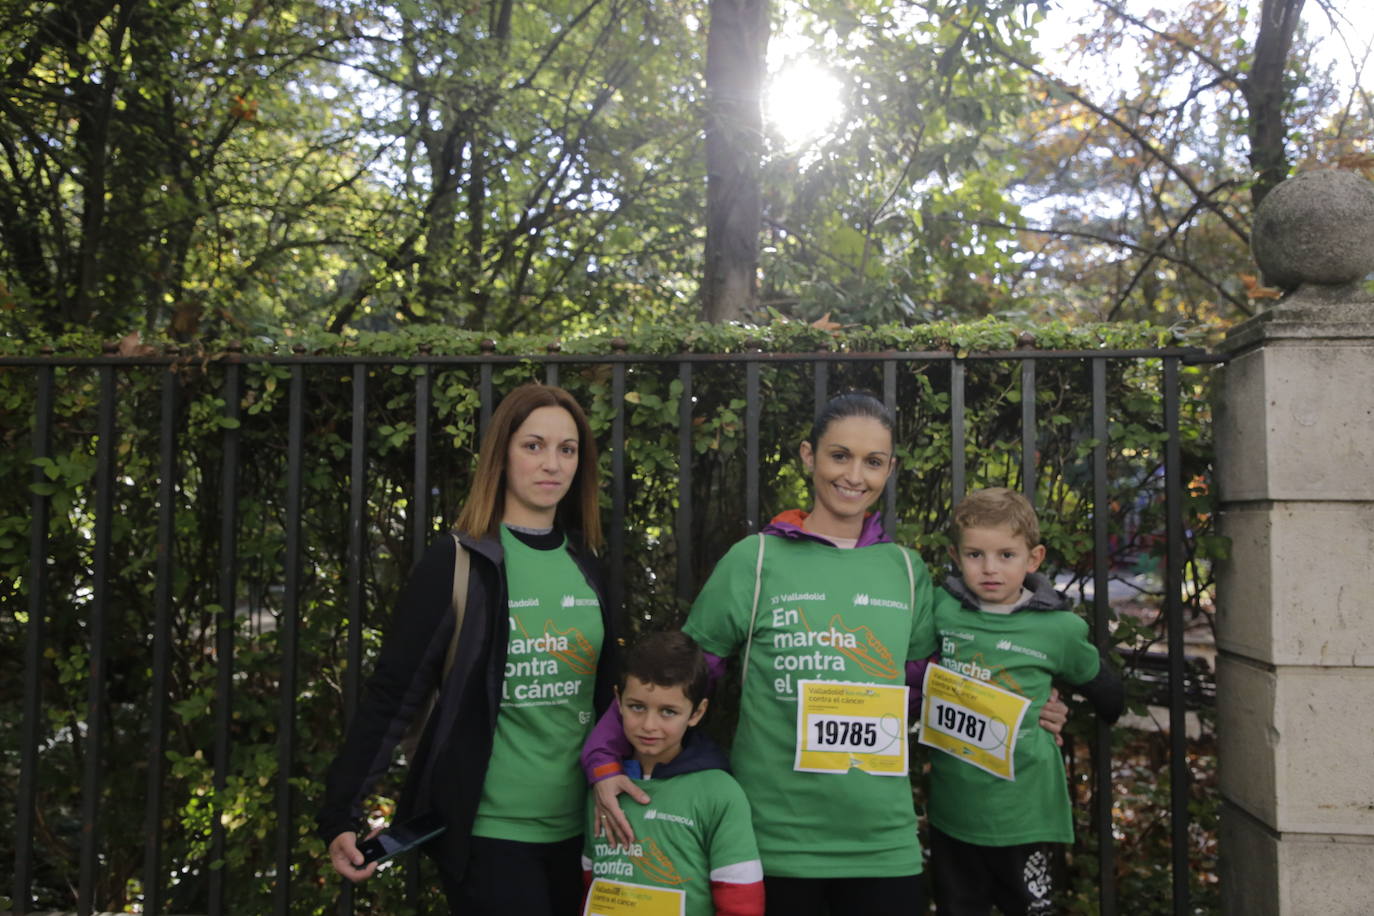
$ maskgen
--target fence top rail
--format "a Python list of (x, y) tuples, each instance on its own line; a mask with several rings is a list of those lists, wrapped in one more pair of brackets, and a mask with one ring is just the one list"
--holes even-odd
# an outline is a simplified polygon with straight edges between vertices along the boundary
[(507, 365), (528, 362), (543, 364), (628, 364), (840, 362), (960, 362), (985, 361), (1177, 358), (1186, 364), (1224, 363), (1226, 356), (1191, 347), (1075, 350), (910, 351), (851, 352), (843, 351), (644, 354), (619, 351), (608, 353), (558, 353), (447, 355), (420, 353), (412, 355), (386, 354), (251, 354), (224, 350), (213, 355), (169, 353), (158, 355), (126, 356), (111, 354), (99, 356), (49, 355), (0, 356), (0, 367), (163, 366), (208, 366), (212, 364), (363, 365), (419, 365), (424, 366)]

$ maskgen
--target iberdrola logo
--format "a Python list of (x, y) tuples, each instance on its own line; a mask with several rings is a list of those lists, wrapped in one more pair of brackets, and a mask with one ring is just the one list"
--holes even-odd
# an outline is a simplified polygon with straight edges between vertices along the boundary
[(854, 606), (868, 606), (870, 603), (870, 596), (865, 593), (859, 593), (854, 596), (853, 603)]
[(1005, 651), (1009, 651), (1011, 648), (1010, 640), (1006, 639), (1002, 639), (996, 645), (997, 649)]
[(575, 606), (575, 597), (571, 594), (565, 594), (561, 600), (561, 608), (571, 608)]

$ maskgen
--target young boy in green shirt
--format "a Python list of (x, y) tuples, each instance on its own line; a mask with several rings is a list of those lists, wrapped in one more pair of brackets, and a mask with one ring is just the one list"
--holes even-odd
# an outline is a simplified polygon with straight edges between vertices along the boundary
[(1047, 578), (1036, 572), (1045, 555), (1034, 509), (1021, 494), (1001, 487), (969, 493), (954, 510), (951, 555), (961, 575), (949, 577), (936, 599), (935, 615), (941, 661), (928, 669), (923, 695), (921, 742), (946, 752), (932, 755), (928, 812), (934, 901), (941, 916), (987, 916), (994, 904), (1006, 916), (1055, 913), (1048, 844), (1072, 842), (1072, 818), (1062, 757), (1053, 736), (1035, 723), (1055, 679), (1064, 680), (1091, 701), (1100, 717), (1110, 723), (1119, 716), (1125, 700), (1121, 681), (1089, 640), (1086, 621), (1070, 610)]
[(644, 912), (707, 916), (763, 916), (762, 872), (746, 796), (729, 773), (725, 755), (707, 736), (692, 729), (706, 712), (709, 677), (706, 660), (694, 639), (679, 631), (645, 635), (627, 654), (617, 694), (625, 736), (634, 752), (623, 764), (625, 774), (652, 796), (649, 805), (641, 805), (624, 793), (617, 798), (635, 834), (629, 847), (615, 845), (595, 819), (595, 803), (589, 799), (589, 823), (582, 860), (588, 891), (583, 916)]

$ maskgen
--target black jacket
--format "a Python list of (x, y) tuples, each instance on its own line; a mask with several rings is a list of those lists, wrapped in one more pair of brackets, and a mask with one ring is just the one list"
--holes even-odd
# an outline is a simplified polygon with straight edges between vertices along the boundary
[[(462, 542), (471, 555), (466, 611), (454, 664), (442, 687), (408, 770), (395, 817), (399, 821), (433, 809), (447, 820), (447, 830), (426, 847), (447, 874), (460, 878), (467, 860), (469, 841), (492, 748), (509, 640), (509, 622), (503, 550), (498, 538), (473, 539), (463, 535)], [(395, 748), (440, 681), (455, 618), (451, 606), (455, 553), (453, 537), (446, 535), (432, 543), (411, 574), (393, 615), (375, 669), (369, 678), (343, 744), (326, 777), (324, 801), (317, 816), (318, 833), (327, 844), (341, 833), (358, 829), (364, 800), (390, 764)], [(592, 554), (570, 533), (567, 549), (600, 599), (605, 634), (597, 668), (594, 702), (598, 716), (610, 703), (619, 663), (618, 618), (607, 602), (603, 577)]]

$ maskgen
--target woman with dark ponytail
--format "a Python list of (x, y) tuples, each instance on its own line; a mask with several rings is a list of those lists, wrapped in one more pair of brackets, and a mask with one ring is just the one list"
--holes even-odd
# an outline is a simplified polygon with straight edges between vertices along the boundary
[[(826, 403), (798, 452), (811, 481), (814, 501), (810, 510), (794, 509), (779, 514), (757, 535), (739, 541), (723, 556), (697, 598), (683, 628), (705, 649), (717, 675), (728, 657), (739, 655), (743, 663), (739, 721), (731, 754), (735, 775), (750, 801), (765, 878), (766, 907), (769, 915), (903, 916), (924, 911), (926, 896), (908, 770), (905, 685), (906, 662), (928, 658), (936, 649), (932, 585), (920, 556), (889, 541), (877, 513), (869, 513), (896, 466), (892, 413), (872, 395), (850, 391)], [(597, 782), (597, 808), (614, 820), (620, 813), (615, 795), (624, 790), (643, 801), (644, 794), (614, 775), (617, 753), (603, 740), (609, 731), (598, 728), (584, 753), (584, 767)]]

